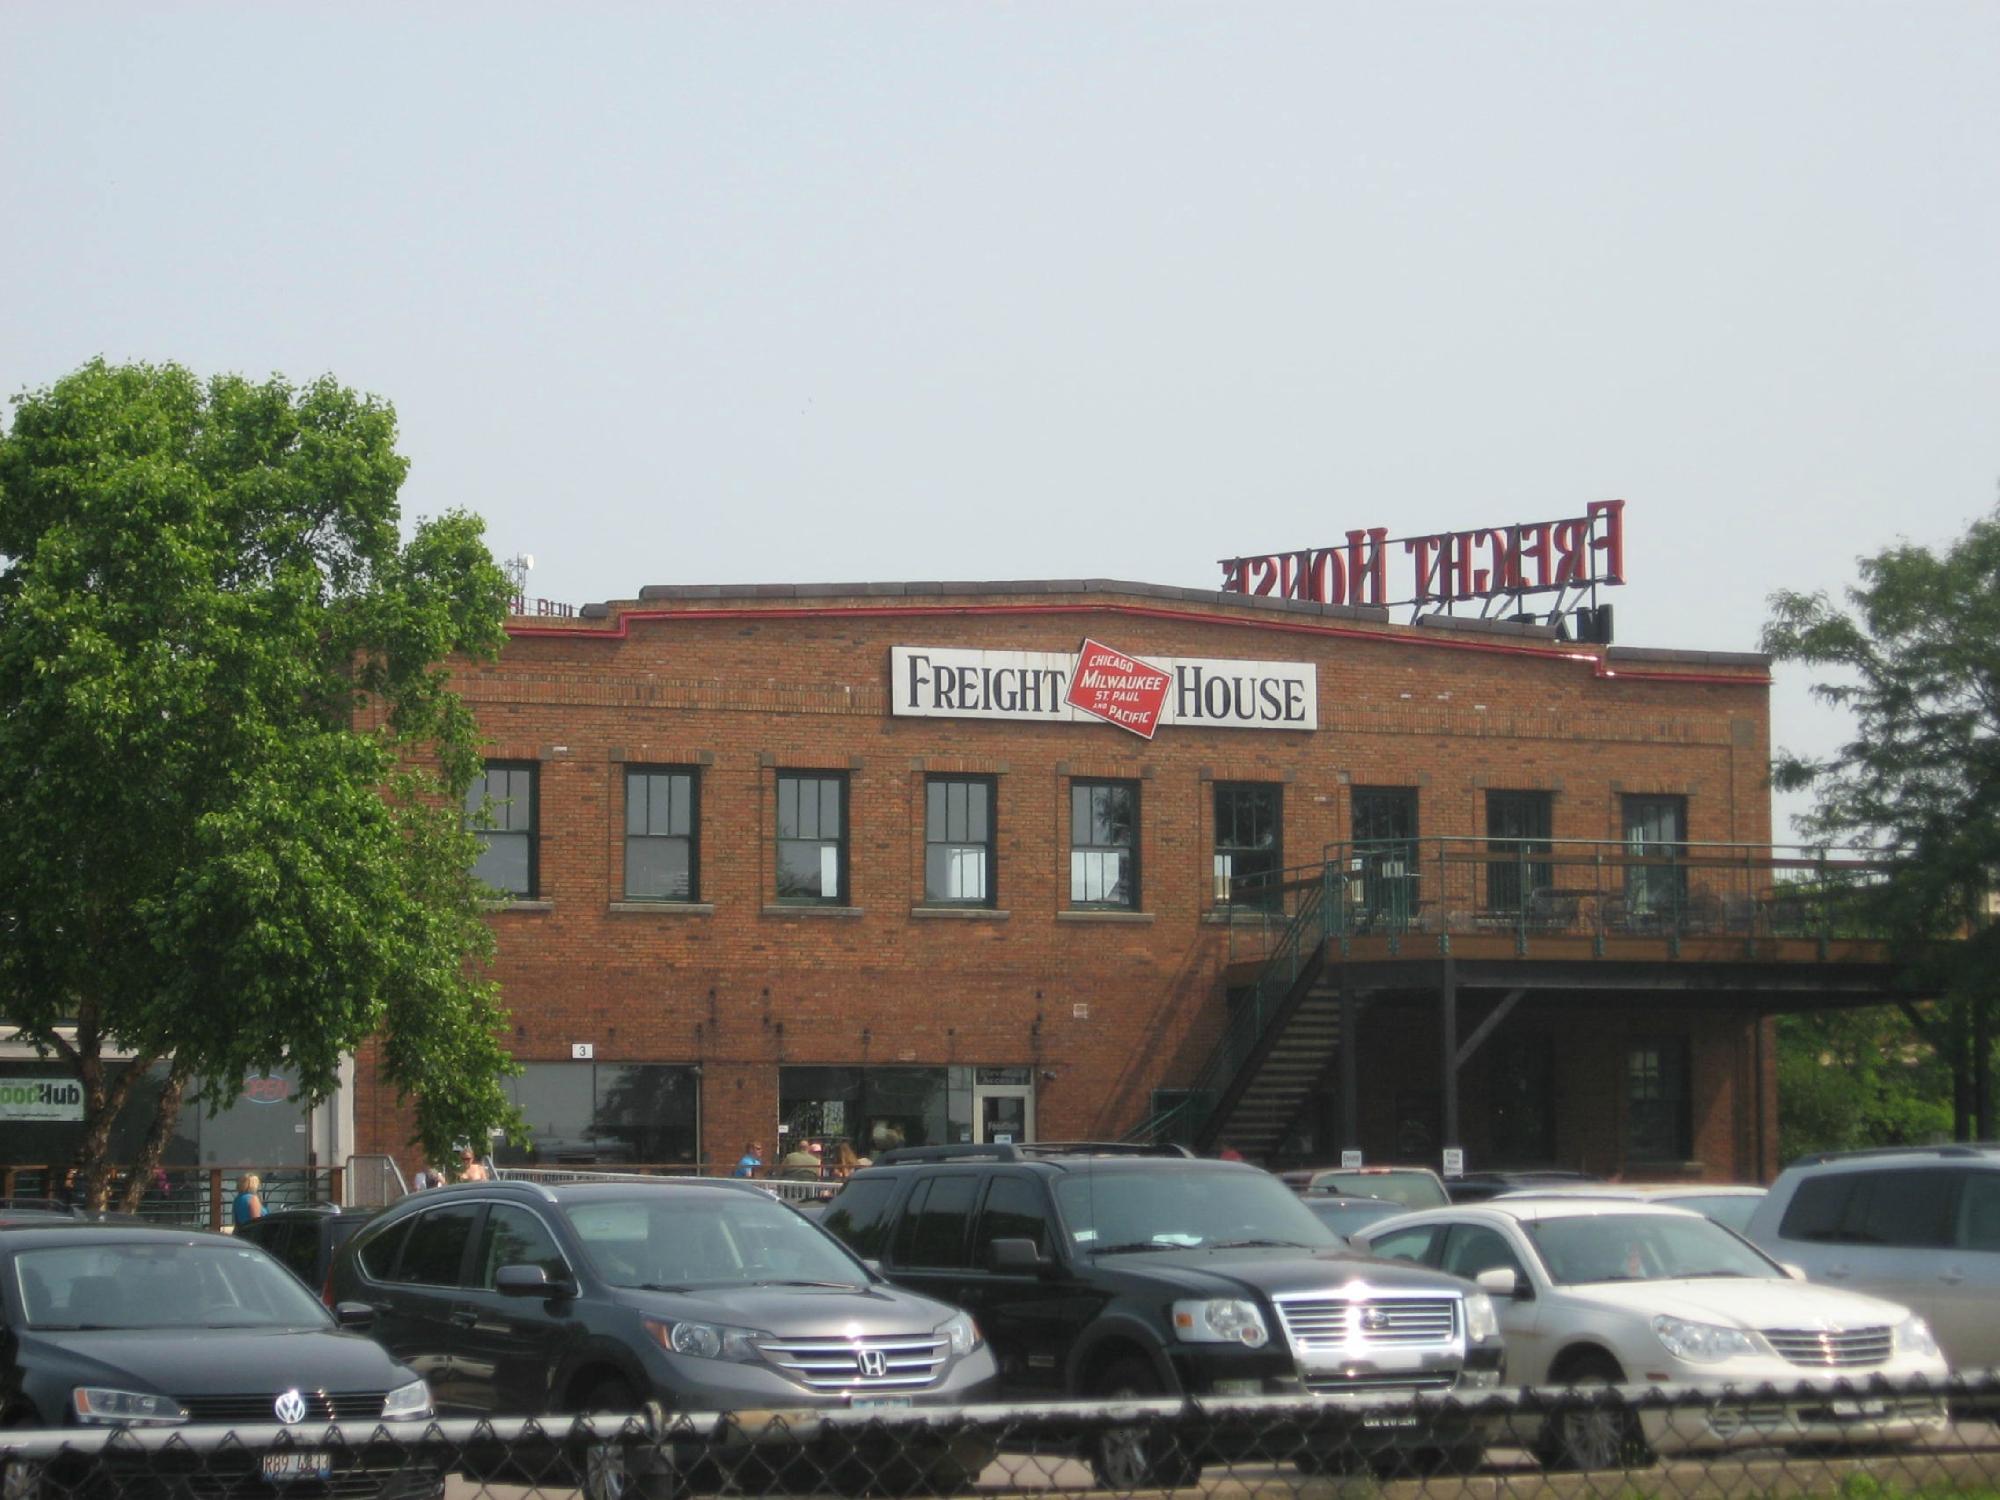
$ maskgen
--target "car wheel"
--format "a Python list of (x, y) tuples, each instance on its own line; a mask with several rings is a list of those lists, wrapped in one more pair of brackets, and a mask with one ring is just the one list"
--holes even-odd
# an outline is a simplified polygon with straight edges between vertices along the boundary
[[(585, 1500), (676, 1500), (680, 1488), (677, 1474), (662, 1450), (615, 1443), (591, 1443), (583, 1452), (579, 1487)], [(641, 1402), (622, 1381), (605, 1381), (590, 1390), (578, 1405), (579, 1414), (603, 1413), (624, 1416), (640, 1411)]]
[[(1090, 1464), (1101, 1487), (1117, 1491), (1191, 1486), (1199, 1482), (1202, 1467), (1181, 1451), (1175, 1434), (1157, 1425), (1110, 1426), (1090, 1440)], [(1126, 1360), (1113, 1365), (1096, 1383), (1095, 1396), (1102, 1400), (1145, 1399), (1161, 1395), (1161, 1385), (1149, 1367), (1137, 1360)]]
[[(1545, 1466), (1568, 1470), (1586, 1470), (1647, 1467), (1654, 1458), (1642, 1435), (1636, 1413), (1620, 1401), (1606, 1400), (1587, 1405), (1568, 1406), (1555, 1412), (1547, 1422), (1538, 1454)], [(1564, 1384), (1578, 1391), (1621, 1383), (1623, 1373), (1606, 1358), (1595, 1358), (1573, 1367)]]

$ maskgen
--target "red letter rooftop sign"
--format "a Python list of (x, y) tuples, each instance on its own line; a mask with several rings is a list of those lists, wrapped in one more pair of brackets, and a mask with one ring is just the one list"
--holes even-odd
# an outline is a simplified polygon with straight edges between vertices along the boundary
[(1086, 637), (1065, 700), (1072, 707), (1149, 739), (1153, 736), (1166, 701), (1171, 676), (1164, 669), (1125, 655)]

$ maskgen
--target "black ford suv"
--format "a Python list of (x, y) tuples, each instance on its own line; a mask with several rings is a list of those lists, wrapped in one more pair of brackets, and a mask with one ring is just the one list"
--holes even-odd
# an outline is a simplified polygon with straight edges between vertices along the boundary
[[(820, 1221), (898, 1285), (971, 1311), (996, 1354), (1004, 1394), (1024, 1398), (1320, 1393), (1337, 1400), (1406, 1391), (1482, 1392), (1500, 1383), (1504, 1353), (1492, 1303), (1472, 1284), (1430, 1270), (1355, 1256), (1278, 1179), (1255, 1167), (1145, 1148), (1041, 1144), (897, 1149), (851, 1177)], [(1091, 1453), (1101, 1481), (1116, 1488), (1191, 1482), (1199, 1459), (1126, 1432), (1106, 1433)], [(1469, 1424), (1456, 1431), (1387, 1428), (1380, 1446), (1445, 1449), (1454, 1464), (1475, 1461), (1481, 1433)]]

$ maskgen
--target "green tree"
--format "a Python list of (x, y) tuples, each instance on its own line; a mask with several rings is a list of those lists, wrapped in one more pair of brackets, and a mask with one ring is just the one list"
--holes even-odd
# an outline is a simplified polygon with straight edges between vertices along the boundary
[(1892, 1006), (1781, 1015), (1778, 1019), (1777, 1067), (1780, 1160), (1790, 1160), (1808, 1151), (1926, 1143), (1948, 1136), (1953, 1126), (1950, 1071), (1902, 1012)]
[(1773, 771), (1778, 788), (1814, 792), (1809, 834), (1876, 847), (1892, 861), (1892, 876), (1870, 896), (1875, 918), (1891, 934), (1912, 995), (1936, 997), (1903, 1010), (1922, 1037), (1949, 1064), (1954, 1132), (1960, 1139), (1992, 1136), (1993, 1017), (2000, 994), (2000, 934), (1987, 911), (2000, 863), (2000, 513), (1976, 522), (1942, 554), (1905, 543), (1864, 559), (1843, 610), (1822, 594), (1778, 593), (1763, 643), (1776, 656), (1830, 671), (1812, 692), (1851, 715), (1853, 737), (1826, 758), (1781, 754)]
[[(324, 378), (305, 386), (96, 361), (43, 390), (16, 396), (12, 428), (0, 434), (0, 751), (0, 1013), (82, 1082), (86, 1115), (76, 1163), (94, 1207), (107, 1198), (109, 1129), (142, 1072), (163, 1064), (169, 1075), (126, 1201), (136, 1203), (195, 1079), (209, 1108), (223, 1107), (249, 1072), (289, 1065), (314, 1100), (332, 1091), (341, 1057), (379, 1033), (387, 1081), (414, 1104), (418, 1139), (437, 1160), (454, 1139), (517, 1123), (500, 1080), (514, 1068), (499, 1039), (504, 1016), (483, 964), (492, 948), (459, 808), (480, 761), (475, 723), (449, 685), (446, 657), (497, 652), (508, 589), (473, 516), (449, 514), (401, 535), (397, 492), (406, 472), (390, 407)], [(107, 1067), (111, 1049), (131, 1054), (130, 1067)]]

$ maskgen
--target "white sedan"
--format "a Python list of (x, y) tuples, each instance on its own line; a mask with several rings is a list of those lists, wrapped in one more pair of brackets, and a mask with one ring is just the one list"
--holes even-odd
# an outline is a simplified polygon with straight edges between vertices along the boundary
[[(1805, 1282), (1734, 1234), (1692, 1211), (1636, 1202), (1545, 1199), (1503, 1200), (1403, 1215), (1355, 1230), (1352, 1245), (1372, 1255), (1416, 1261), (1474, 1281), (1493, 1296), (1504, 1335), (1509, 1383), (1532, 1386), (1721, 1384), (1776, 1387), (1784, 1397), (1726, 1406), (1628, 1409), (1612, 1403), (1559, 1412), (1521, 1436), (1553, 1467), (1594, 1468), (1649, 1461), (1655, 1452), (1779, 1443), (1909, 1440), (1943, 1428), (1947, 1366), (1927, 1325), (1900, 1304)], [(1864, 1383), (1878, 1375), (1894, 1383), (1928, 1382), (1932, 1390), (1798, 1395), (1800, 1384)]]

